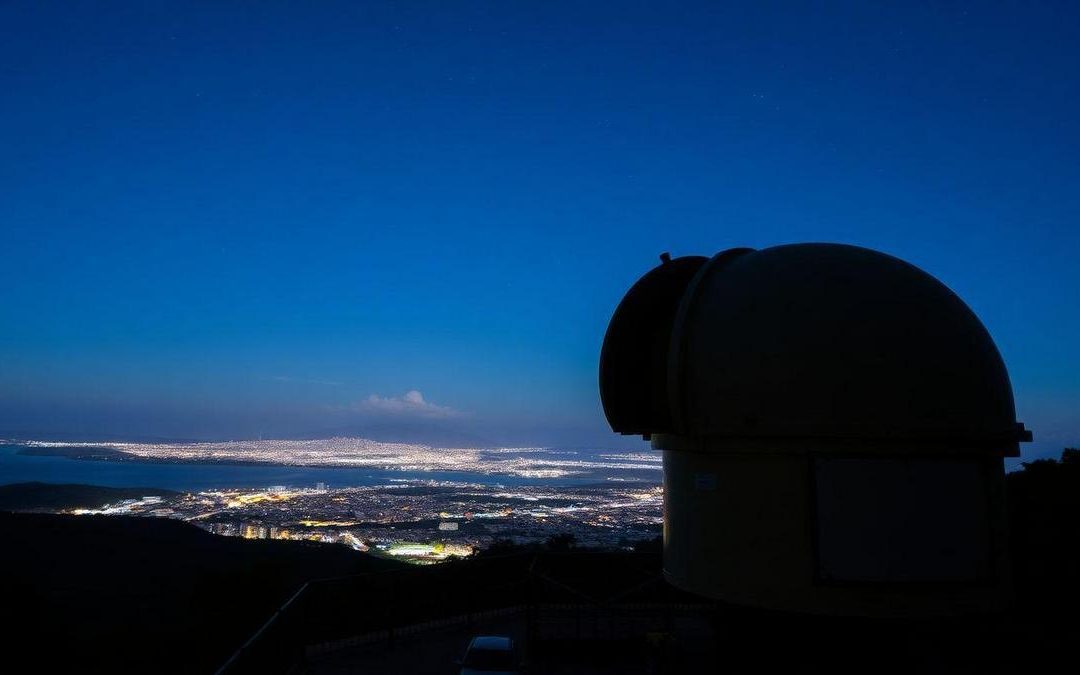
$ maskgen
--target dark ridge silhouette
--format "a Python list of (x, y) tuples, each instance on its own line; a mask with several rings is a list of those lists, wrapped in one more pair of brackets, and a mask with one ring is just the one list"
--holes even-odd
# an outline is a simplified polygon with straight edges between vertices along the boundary
[(15, 672), (14, 663), (34, 663), (36, 672), (65, 669), (82, 672), (210, 672), (255, 631), (282, 602), (308, 579), (394, 569), (401, 564), (368, 556), (337, 545), (218, 537), (181, 521), (151, 518), (0, 513), (0, 539), (5, 545), (0, 561), (0, 576), (6, 616), (15, 624), (5, 637), (11, 639), (0, 670)]
[(126, 499), (136, 499), (146, 496), (172, 496), (180, 494), (174, 491), (157, 488), (117, 488), (78, 484), (54, 484), (38, 482), (28, 482), (0, 485), (0, 510), (16, 511), (69, 509), (80, 507), (93, 507)]

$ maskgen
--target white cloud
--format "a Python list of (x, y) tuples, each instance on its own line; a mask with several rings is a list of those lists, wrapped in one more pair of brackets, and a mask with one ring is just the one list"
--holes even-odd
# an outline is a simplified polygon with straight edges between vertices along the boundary
[(400, 397), (383, 397), (373, 394), (363, 400), (353, 404), (352, 408), (357, 411), (385, 415), (394, 415), (442, 419), (460, 416), (460, 412), (450, 407), (437, 405), (426, 400), (418, 390), (410, 390)]

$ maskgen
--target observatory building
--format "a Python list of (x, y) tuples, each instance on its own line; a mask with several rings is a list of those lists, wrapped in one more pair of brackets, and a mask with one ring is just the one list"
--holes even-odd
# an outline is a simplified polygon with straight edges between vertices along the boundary
[(667, 257), (632, 286), (615, 311), (605, 337), (600, 364), (600, 391), (607, 420), (616, 432), (642, 435), (664, 454), (664, 574), (673, 585), (711, 598), (769, 609), (853, 616), (940, 616), (999, 610), (1006, 601), (1009, 575), (1004, 504), (1004, 457), (1019, 455), (1019, 443), (1032, 437), (1017, 420), (1006, 366), (986, 329), (962, 300), (929, 274), (892, 256), (848, 245), (800, 244), (756, 250), (738, 247), (710, 257)]

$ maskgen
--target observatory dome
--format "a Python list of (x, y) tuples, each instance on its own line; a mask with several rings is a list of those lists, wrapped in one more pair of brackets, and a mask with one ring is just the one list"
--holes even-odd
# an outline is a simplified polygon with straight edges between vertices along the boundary
[(605, 413), (614, 430), (629, 434), (668, 434), (697, 439), (817, 439), (939, 444), (1016, 455), (1019, 442), (1031, 437), (1016, 420), (1012, 391), (1005, 365), (989, 333), (965, 303), (936, 278), (899, 259), (866, 248), (833, 244), (796, 244), (758, 250), (739, 248), (708, 257), (667, 258), (634, 285), (616, 309), (605, 337), (600, 364), (600, 389)]

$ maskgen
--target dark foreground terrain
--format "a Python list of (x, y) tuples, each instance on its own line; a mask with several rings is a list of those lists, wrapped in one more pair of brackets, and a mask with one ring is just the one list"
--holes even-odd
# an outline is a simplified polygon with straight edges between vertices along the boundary
[[(217, 537), (179, 521), (146, 518), (88, 517), (0, 513), (0, 583), (10, 627), (5, 631), (0, 672), (212, 672), (230, 659), (228, 673), (454, 672), (453, 658), (471, 635), (484, 631), (511, 634), (523, 642), (532, 673), (793, 672), (1067, 673), (1074, 670), (1080, 610), (1080, 453), (1067, 451), (1060, 461), (1035, 461), (1007, 478), (1016, 596), (1006, 615), (931, 623), (827, 619), (752, 612), (680, 593), (662, 582), (658, 542), (627, 553), (575, 549), (571, 538), (525, 549), (508, 544), (469, 559), (430, 567), (404, 566), (337, 546)], [(281, 613), (274, 612), (309, 580), (307, 587)]]
[(307, 579), (353, 574), (398, 567), (397, 563), (360, 554), (341, 546), (219, 537), (180, 521), (151, 518), (0, 513), (0, 540), (4, 545), (0, 564), (0, 585), (7, 623), (0, 672), (51, 672), (59, 669), (92, 672), (211, 672)]

